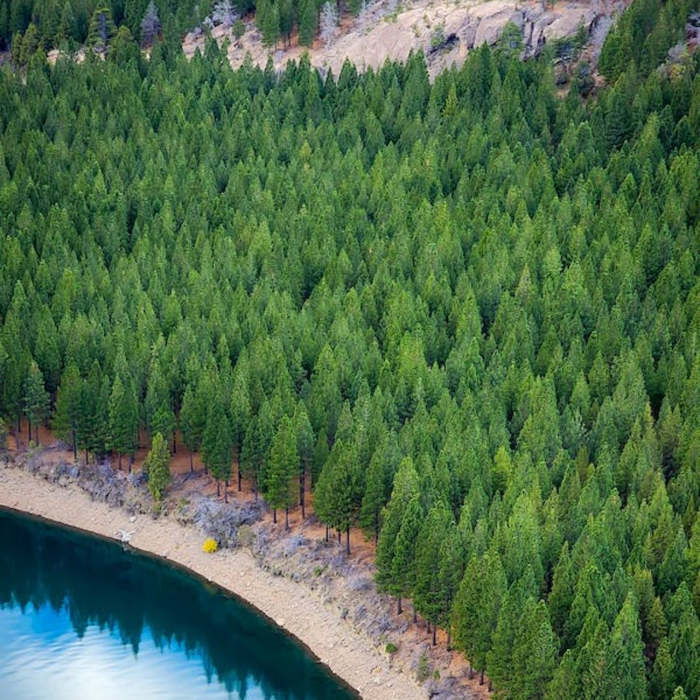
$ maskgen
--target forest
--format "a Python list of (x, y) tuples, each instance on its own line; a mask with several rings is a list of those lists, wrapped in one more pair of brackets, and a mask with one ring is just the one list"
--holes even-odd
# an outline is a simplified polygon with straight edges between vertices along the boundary
[[(235, 20), (253, 13), (264, 43), (270, 47), (281, 41), (290, 42), (293, 34), (301, 45), (311, 46), (315, 38), (324, 4), (334, 8), (335, 24), (340, 7), (357, 15), (365, 5), (365, 0), (350, 0), (342, 6), (335, 0), (224, 0), (0, 0), (0, 50), (12, 48), (15, 58), (28, 51), (21, 46), (27, 44), (32, 51), (38, 47), (68, 50), (82, 44), (96, 44), (95, 25), (103, 21), (111, 36), (120, 26), (144, 45), (150, 45), (157, 34), (161, 39), (176, 45), (184, 33), (196, 27), (224, 23), (231, 25)], [(241, 33), (246, 29), (241, 25)]]
[(50, 67), (40, 46), (21, 70), (0, 69), (0, 413), (13, 430), (24, 415), (32, 437), (44, 422), (88, 461), (110, 455), (125, 470), (144, 435), (156, 436), (159, 452), (170, 447), (176, 430), (218, 482), (251, 483), (275, 512), (299, 507), (304, 485), (312, 484), (315, 516), (339, 534), (359, 525), (376, 544), (378, 587), (401, 602), (411, 598), (423, 624), (440, 627), (501, 696), (511, 698), (697, 698), (700, 691), (700, 351), (700, 236), (700, 52), (665, 62), (669, 47), (681, 40), (688, 3), (636, 0), (608, 37), (600, 61), (608, 85), (584, 100), (576, 81), (566, 95), (557, 94), (550, 54), (522, 63), (512, 42), (471, 52), (462, 68), (443, 71), (431, 84), (422, 54), (361, 74), (348, 62), (338, 75), (320, 75), (304, 58), (279, 74), (247, 64), (234, 72), (213, 41), (189, 62), (167, 41), (155, 43), (148, 59), (124, 33), (102, 59), (89, 52), (81, 66), (64, 57)]

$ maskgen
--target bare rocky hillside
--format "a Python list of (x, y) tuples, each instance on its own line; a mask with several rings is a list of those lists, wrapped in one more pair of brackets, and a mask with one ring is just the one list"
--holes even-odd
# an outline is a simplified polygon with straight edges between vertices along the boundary
[[(601, 44), (611, 24), (611, 17), (627, 5), (627, 0), (580, 0), (551, 4), (494, 0), (486, 2), (443, 0), (418, 0), (404, 5), (392, 0), (380, 0), (369, 5), (356, 18), (349, 15), (342, 18), (336, 36), (325, 43), (317, 40), (311, 49), (299, 46), (293, 37), (290, 47), (265, 48), (252, 18), (247, 20), (245, 34), (237, 40), (228, 27), (215, 26), (211, 35), (221, 43), (229, 41), (228, 54), (232, 65), (237, 68), (249, 54), (254, 63), (264, 67), (270, 56), (278, 69), (308, 51), (311, 63), (321, 69), (331, 69), (336, 76), (346, 58), (362, 69), (380, 67), (387, 59), (404, 61), (412, 50), (422, 50), (427, 58), (431, 75), (453, 64), (460, 66), (470, 50), (484, 43), (493, 44), (498, 41), (506, 25), (512, 21), (523, 33), (525, 58), (537, 54), (547, 42), (577, 34), (581, 26), (592, 42)], [(198, 28), (186, 36), (183, 45), (186, 55), (191, 56), (204, 46), (205, 36)]]

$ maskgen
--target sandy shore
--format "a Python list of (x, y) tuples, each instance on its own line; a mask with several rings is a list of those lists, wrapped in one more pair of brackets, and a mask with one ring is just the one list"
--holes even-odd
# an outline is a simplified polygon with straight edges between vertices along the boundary
[(75, 487), (59, 487), (18, 469), (0, 470), (0, 505), (42, 517), (115, 540), (119, 530), (131, 533), (130, 543), (135, 549), (162, 557), (199, 575), (245, 600), (301, 641), (338, 676), (359, 692), (363, 698), (382, 700), (426, 698), (428, 694), (415, 681), (391, 667), (385, 653), (376, 648), (370, 639), (357, 631), (304, 585), (263, 571), (246, 550), (223, 550), (211, 555), (202, 552), (203, 535), (168, 518), (154, 520), (148, 515), (130, 516), (124, 510), (91, 500), (89, 496)]

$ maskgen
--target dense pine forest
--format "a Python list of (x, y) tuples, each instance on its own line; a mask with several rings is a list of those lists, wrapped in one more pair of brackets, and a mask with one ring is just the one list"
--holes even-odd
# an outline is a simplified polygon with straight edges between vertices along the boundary
[(313, 484), (315, 514), (340, 533), (358, 525), (377, 542), (377, 585), (398, 599), (412, 598), (423, 621), (449, 629), (451, 641), (508, 698), (697, 698), (700, 691), (700, 352), (700, 276), (700, 52), (663, 64), (668, 48), (681, 39), (689, 3), (636, 0), (606, 41), (600, 63), (609, 85), (584, 101), (576, 82), (565, 97), (556, 94), (550, 57), (521, 63), (512, 44), (473, 51), (462, 68), (443, 72), (430, 84), (422, 55), (361, 74), (347, 62), (339, 76), (321, 76), (304, 60), (279, 74), (247, 65), (233, 72), (213, 41), (189, 63), (170, 43), (155, 43), (148, 61), (124, 34), (102, 60), (90, 53), (80, 66), (65, 58), (49, 68), (40, 47), (23, 70), (0, 70), (0, 412), (9, 428), (26, 416), (34, 438), (36, 425), (47, 421), (64, 441), (93, 460), (110, 453), (125, 470), (145, 429), (165, 451), (177, 430), (218, 481), (251, 482), (275, 511), (299, 507), (300, 484)]

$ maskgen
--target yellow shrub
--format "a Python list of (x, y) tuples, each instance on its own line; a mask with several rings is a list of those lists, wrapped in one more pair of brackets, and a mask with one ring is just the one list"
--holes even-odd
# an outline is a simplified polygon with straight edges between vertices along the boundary
[(207, 553), (212, 553), (216, 552), (218, 548), (218, 544), (215, 540), (211, 538), (207, 538), (203, 543), (202, 550)]

